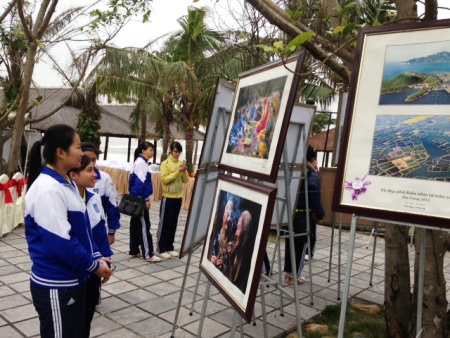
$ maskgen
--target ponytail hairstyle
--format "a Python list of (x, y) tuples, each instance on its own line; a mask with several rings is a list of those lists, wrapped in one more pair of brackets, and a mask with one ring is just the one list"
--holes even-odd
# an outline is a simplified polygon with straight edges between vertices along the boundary
[(169, 147), (170, 151), (171, 152), (176, 149), (177, 150), (181, 153), (182, 153), (183, 149), (181, 144), (177, 141), (173, 141), (170, 145)]
[(50, 127), (45, 133), (41, 141), (36, 141), (31, 148), (29, 156), (29, 168), (28, 189), (40, 174), (42, 165), (48, 164), (53, 165), (56, 161), (56, 152), (59, 147), (64, 151), (68, 151), (73, 142), (74, 137), (76, 133), (75, 129), (65, 124), (58, 124)]
[(134, 156), (134, 160), (136, 160), (142, 152), (143, 150), (147, 150), (150, 147), (154, 149), (154, 147), (153, 143), (147, 141), (143, 141), (145, 142), (140, 143), (136, 149), (135, 148)]

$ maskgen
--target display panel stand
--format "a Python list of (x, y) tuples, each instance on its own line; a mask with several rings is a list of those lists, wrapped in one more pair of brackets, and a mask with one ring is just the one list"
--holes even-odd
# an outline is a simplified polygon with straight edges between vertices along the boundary
[[(283, 219), (285, 209), (288, 223), (289, 234), (282, 237), (290, 240), (291, 254), (291, 261), (295, 262), (294, 240), (293, 223), (292, 216), (293, 204), (297, 201), (293, 201), (291, 195), (291, 185), (295, 178), (299, 180), (298, 187), (302, 179), (306, 179), (306, 177), (294, 177), (294, 165), (299, 162), (298, 156), (300, 144), (304, 145), (304, 149), (302, 149), (303, 157), (301, 161), (306, 164), (306, 143), (305, 124), (293, 121), (291, 121), (291, 125), (297, 125), (298, 129), (294, 138), (290, 137), (289, 141), (295, 145), (290, 155), (286, 143), (284, 144), (282, 164), (284, 175), (284, 196), (277, 196), (277, 200), (281, 201), (281, 214), (278, 209), (277, 233), (279, 233)], [(260, 281), (261, 299), (262, 316), (264, 337), (268, 337), (268, 331), (265, 304), (264, 292), (266, 287), (272, 285), (276, 287), (280, 292), (280, 315), (284, 316), (283, 305), (283, 292), (294, 300), (296, 310), (297, 326), (297, 331), (300, 338), (302, 337), (301, 326), (301, 322), (298, 285), (294, 282), (294, 296), (282, 287), (282, 278), (280, 272), (278, 282), (270, 279), (263, 275), (260, 277), (266, 281)], [(198, 337), (200, 337), (206, 310), (207, 299), (209, 295), (210, 285), (209, 280), (201, 313), (201, 319), (199, 323)], [(307, 236), (310, 230), (309, 217), (307, 217), (307, 232), (296, 236)], [(231, 336), (234, 336), (237, 328), (234, 319), (231, 331)], [(294, 263), (292, 272), (295, 277), (297, 275), (296, 266)], [(279, 249), (279, 269), (281, 272), (281, 253)], [(240, 329), (241, 335), (243, 335), (242, 320), (240, 316)], [(309, 266), (310, 278), (312, 275), (312, 266), (310, 262)], [(312, 283), (310, 283), (310, 294), (312, 303)], [(308, 200), (306, 198), (306, 208), (309, 209)], [(310, 247), (309, 235), (308, 237), (308, 246)], [(305, 195), (308, 193), (306, 184)], [(279, 237), (277, 244), (279, 248)], [(263, 182), (266, 185), (271, 183)], [(196, 297), (196, 291), (193, 296)], [(277, 208), (279, 207), (277, 202)]]
[[(340, 293), (341, 261), (341, 255), (342, 249), (341, 245), (342, 215), (343, 214), (339, 213), (338, 240), (338, 261), (337, 266), (338, 270), (337, 277), (338, 278), (337, 283), (337, 300), (340, 300), (340, 296), (341, 292)], [(330, 241), (329, 267), (328, 272), (328, 277), (327, 281), (330, 282), (331, 280), (331, 268), (333, 256), (334, 242), (334, 234), (336, 223), (336, 214), (337, 213), (333, 212), (332, 217), (332, 222), (331, 227), (332, 229)]]
[[(191, 238), (190, 249), (188, 255), (183, 278), (180, 290), (180, 294), (175, 316), (171, 337), (172, 338), (174, 337), (175, 332), (181, 307), (188, 274), (192, 255), (196, 248), (194, 249), (195, 236), (197, 229), (198, 221), (202, 211), (200, 207), (195, 210), (195, 219), (193, 231), (194, 235)], [(213, 147), (211, 147), (208, 152), (207, 159), (204, 165), (206, 171), (205, 175), (206, 175), (200, 190), (200, 201), (199, 205), (201, 206), (205, 193), (209, 174), (214, 167), (211, 162), (211, 159), (213, 155)], [(213, 139), (213, 143), (215, 142), (220, 119), (225, 122), (227, 111), (225, 108), (219, 108), (219, 114), (216, 115), (216, 120), (214, 126)], [(194, 303), (196, 299), (196, 295), (200, 278), (200, 269), (198, 273), (196, 285), (191, 306), (190, 316), (192, 315)], [(201, 324), (199, 328), (203, 326), (204, 313), (206, 304), (202, 311)], [(208, 294), (209, 296), (210, 281), (207, 285)], [(222, 122), (226, 129), (227, 124)]]
[[(349, 293), (350, 281), (356, 233), (356, 223), (358, 218), (362, 218), (378, 222), (389, 223), (389, 221), (363, 217), (359, 217), (353, 214), (352, 217), (350, 232), (349, 237), (349, 242), (347, 258), (347, 262), (343, 293), (339, 325), (338, 338), (344, 338), (344, 333), (345, 323)], [(427, 228), (421, 227), (421, 237), (419, 255), (419, 274), (418, 287), (417, 314), (416, 337), (420, 337), (422, 330), (422, 307), (423, 297), (424, 277), (425, 251), (426, 229)], [(407, 223), (396, 222), (396, 224), (410, 226), (418, 226)]]
[[(295, 138), (288, 138), (296, 146), (292, 154), (288, 154), (286, 143), (283, 152), (283, 161), (282, 165), (284, 174), (284, 188), (285, 196), (278, 195), (277, 198), (276, 210), (277, 220), (276, 224), (277, 236), (276, 244), (271, 266), (273, 266), (276, 254), (278, 257), (278, 283), (275, 285), (280, 292), (280, 315), (284, 317), (284, 303), (283, 294), (294, 300), (296, 312), (297, 326), (298, 337), (302, 337), (299, 297), (299, 292), (297, 283), (293, 283), (294, 294), (286, 290), (283, 285), (281, 263), (282, 259), (281, 250), (281, 238), (290, 241), (290, 253), (285, 252), (285, 255), (289, 254), (291, 257), (291, 262), (295, 262), (295, 252), (294, 237), (307, 236), (310, 232), (309, 214), (306, 219), (307, 225), (307, 232), (299, 234), (294, 234), (293, 227), (293, 222), (294, 206), (299, 188), (295, 190), (295, 197), (291, 196), (291, 188), (294, 180), (299, 180), (295, 187), (300, 187), (301, 181), (307, 179), (307, 177), (302, 177), (301, 172), (299, 177), (294, 175), (294, 164), (301, 162), (306, 164), (306, 136), (304, 123), (291, 122), (291, 124), (298, 124), (298, 132)], [(286, 212), (288, 226), (287, 235), (280, 234), (287, 231), (282, 229), (283, 218)], [(312, 264), (309, 260), (310, 287), (311, 304), (312, 302)], [(301, 160), (298, 158), (298, 150), (300, 143), (304, 146), (302, 150), (303, 156)], [(297, 281), (297, 264), (293, 264), (292, 269), (292, 273)], [(263, 302), (263, 283), (261, 282), (261, 291), (263, 314), (265, 314), (265, 310)], [(310, 248), (310, 238), (308, 235), (307, 240), (307, 244)], [(306, 208), (309, 209), (308, 199), (305, 198), (306, 204)], [(305, 190), (306, 198), (308, 193), (306, 183)], [(267, 335), (267, 329), (264, 327), (264, 334)], [(277, 187), (281, 184), (278, 180)], [(264, 325), (268, 325), (264, 321), (264, 316), (263, 319)]]
[[(284, 167), (284, 188), (285, 196), (281, 197), (283, 205), (281, 215), (278, 212), (278, 227), (279, 229), (286, 214), (289, 230), (289, 233), (290, 245), (292, 249), (290, 253), (292, 262), (294, 257), (293, 232), (292, 218), (293, 214), (293, 205), (296, 201), (291, 195), (291, 188), (292, 182), (296, 179), (303, 179), (300, 177), (294, 177), (294, 166), (302, 156), (299, 156), (299, 148), (303, 154), (302, 162), (306, 165), (306, 138), (305, 125), (310, 126), (315, 108), (307, 105), (301, 105), (293, 107), (297, 114), (292, 114), (288, 134), (289, 145), (285, 142), (283, 150), (282, 166)], [(264, 294), (264, 290), (268, 285), (273, 285), (280, 290), (280, 311), (283, 316), (283, 311), (282, 292), (287, 293), (294, 301), (296, 305), (297, 329), (299, 333), (299, 337), (302, 337), (301, 328), (301, 320), (299, 304), (299, 293), (297, 283), (294, 283), (294, 297), (283, 289), (281, 276), (278, 281), (269, 280), (266, 276), (261, 275), (261, 279), (265, 279), (266, 281), (260, 281), (262, 313), (262, 317), (264, 333), (264, 337), (268, 337), (268, 333)], [(171, 337), (173, 337), (176, 327), (189, 268), (191, 256), (194, 252), (192, 243), (189, 252), (184, 276), (181, 288), (179, 301), (176, 313)], [(198, 336), (200, 338), (206, 311), (207, 303), (210, 291), (210, 282), (208, 281), (201, 313), (201, 317), (198, 330)], [(203, 168), (204, 167), (207, 171), (212, 164), (210, 160), (213, 156), (211, 147)], [(190, 315), (192, 315), (194, 305), (201, 271), (199, 271), (196, 288), (194, 292)], [(217, 115), (214, 128), (218, 129), (220, 117), (225, 118), (223, 113)], [(309, 217), (307, 217), (307, 233), (301, 235), (306, 236), (310, 230)], [(213, 143), (225, 141), (214, 136)], [(233, 327), (231, 332), (232, 336), (236, 330), (236, 324), (233, 320)], [(312, 266), (310, 260), (309, 264), (310, 276), (312, 281)], [(240, 326), (241, 336), (243, 335), (242, 324), (242, 318), (240, 318)], [(312, 284), (310, 283), (311, 304), (312, 302)], [(196, 216), (200, 215), (201, 209), (196, 210)], [(203, 198), (205, 187), (201, 188)], [(294, 265), (293, 274), (296, 275), (296, 268)], [(309, 210), (308, 200), (306, 198), (307, 204), (306, 206)], [(221, 108), (219, 110), (224, 113), (225, 109)], [(298, 192), (296, 189), (294, 196), (297, 196)], [(309, 235), (308, 237), (308, 245), (310, 248)], [(196, 223), (193, 232), (196, 233)], [(265, 184), (272, 184), (268, 182), (262, 182)], [(192, 242), (195, 236), (192, 236)], [(226, 128), (226, 124), (222, 123)]]

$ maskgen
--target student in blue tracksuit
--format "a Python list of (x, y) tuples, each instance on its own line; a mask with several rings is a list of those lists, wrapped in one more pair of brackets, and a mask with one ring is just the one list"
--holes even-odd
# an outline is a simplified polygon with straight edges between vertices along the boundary
[[(93, 238), (93, 242), (94, 258), (101, 259), (110, 267), (112, 262), (111, 257), (113, 253), (110, 247), (105, 222), (105, 214), (103, 210), (101, 197), (96, 193), (88, 191), (87, 188), (93, 188), (96, 181), (95, 163), (88, 155), (83, 155), (80, 168), (73, 169), (69, 171), (69, 176), (75, 183), (81, 196), (86, 203), (87, 211), (87, 217), (91, 226)], [(109, 278), (102, 279), (94, 275), (88, 277), (87, 284), (86, 317), (84, 334), (81, 337), (89, 338), (91, 322), (93, 318), (96, 306), (101, 303), (101, 285), (107, 282)]]
[(142, 217), (131, 217), (130, 222), (130, 246), (129, 255), (136, 257), (142, 256), (144, 260), (152, 263), (163, 260), (154, 254), (152, 237), (150, 233), (150, 225), (149, 211), (151, 204), (150, 197), (153, 193), (153, 189), (150, 170), (149, 172), (148, 161), (154, 156), (154, 145), (149, 142), (142, 142), (136, 149), (134, 155), (134, 161), (129, 178), (129, 193), (134, 196), (141, 197), (145, 199), (146, 206)]
[(97, 147), (92, 142), (82, 142), (81, 146), (83, 153), (91, 158), (94, 163), (94, 169), (97, 176), (94, 187), (87, 190), (93, 191), (100, 195), (102, 201), (102, 205), (107, 218), (108, 234), (108, 238), (109, 244), (113, 244), (115, 241), (115, 233), (120, 227), (120, 213), (118, 207), (118, 194), (111, 177), (108, 173), (101, 171), (95, 167), (95, 165), (100, 153)]
[(42, 140), (35, 142), (30, 152), (29, 169), (29, 188), (25, 198), (25, 233), (32, 262), (30, 287), (33, 303), (39, 316), (41, 337), (81, 337), (85, 323), (86, 281), (90, 275), (94, 274), (101, 278), (109, 278), (113, 272), (106, 266), (94, 259), (91, 228), (86, 219), (86, 206), (73, 182), (67, 175), (69, 170), (80, 166), (82, 153), (80, 137), (71, 126), (63, 125), (54, 125), (47, 130)]

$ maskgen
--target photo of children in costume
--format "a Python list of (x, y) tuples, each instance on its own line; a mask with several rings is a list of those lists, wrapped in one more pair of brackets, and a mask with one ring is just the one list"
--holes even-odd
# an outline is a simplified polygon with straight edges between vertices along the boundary
[(283, 90), (286, 83), (287, 76), (278, 78), (241, 88), (237, 100), (236, 108), (232, 117), (232, 124), (228, 140), (227, 149), (227, 153), (264, 159), (268, 159), (273, 136), (274, 129), (278, 121)]

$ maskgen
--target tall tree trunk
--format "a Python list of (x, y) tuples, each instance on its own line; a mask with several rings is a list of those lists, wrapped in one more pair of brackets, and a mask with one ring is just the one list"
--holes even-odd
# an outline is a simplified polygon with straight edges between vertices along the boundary
[(437, 19), (438, 11), (438, 6), (437, 1), (433, 0), (431, 1), (429, 0), (425, 2), (425, 13), (424, 20), (433, 20)]
[(162, 124), (163, 122), (163, 141), (161, 157), (160, 156), (161, 164), (168, 156), (168, 151), (170, 139), (170, 124), (168, 120), (167, 119), (163, 119)]
[(165, 92), (163, 98), (162, 106), (163, 112), (162, 126), (163, 130), (163, 138), (162, 153), (160, 158), (162, 163), (168, 156), (168, 151), (170, 139), (170, 125), (173, 120), (173, 99), (171, 95), (167, 92)]
[(185, 138), (186, 144), (186, 154), (187, 168), (189, 173), (190, 173), (194, 172), (193, 167), (193, 163), (192, 163), (194, 147), (195, 143), (194, 136), (194, 131), (195, 131), (193, 127), (188, 126), (186, 130), (186, 134)]
[(394, 0), (397, 12), (397, 14), (398, 18), (404, 20), (401, 22), (413, 22), (417, 20), (417, 8), (416, 1), (414, 0)]
[(385, 255), (386, 259), (385, 268), (385, 291), (386, 323), (388, 336), (392, 338), (408, 338), (408, 324), (410, 317), (411, 304), (410, 271), (408, 252), (408, 227), (399, 225), (387, 224), (385, 230)]
[(7, 174), (11, 177), (15, 172), (21, 157), (20, 151), (24, 128), (25, 115), (28, 104), (30, 89), (37, 51), (38, 45), (36, 39), (35, 41), (30, 42), (28, 47), (21, 86), (20, 89), (19, 104), (15, 119), (14, 129), (11, 141), (11, 147), (8, 161)]
[(3, 133), (3, 129), (4, 128), (0, 127), (0, 175), (4, 174), (3, 173), (4, 168), (3, 167), (3, 153), (4, 141), (2, 136), (1, 135), (2, 131)]
[(140, 126), (139, 143), (146, 141), (147, 135), (147, 115), (146, 113), (141, 111)]
[[(426, 338), (446, 338), (447, 313), (446, 284), (443, 268), (448, 236), (447, 232), (435, 230), (426, 230), (425, 249), (424, 285), (422, 307), (423, 305), (422, 325), (423, 331), (421, 337)], [(415, 255), (415, 265), (414, 292), (410, 326), (410, 337), (416, 336), (417, 306), (419, 267), (419, 255), (422, 230), (417, 228), (414, 242), (416, 250)]]

